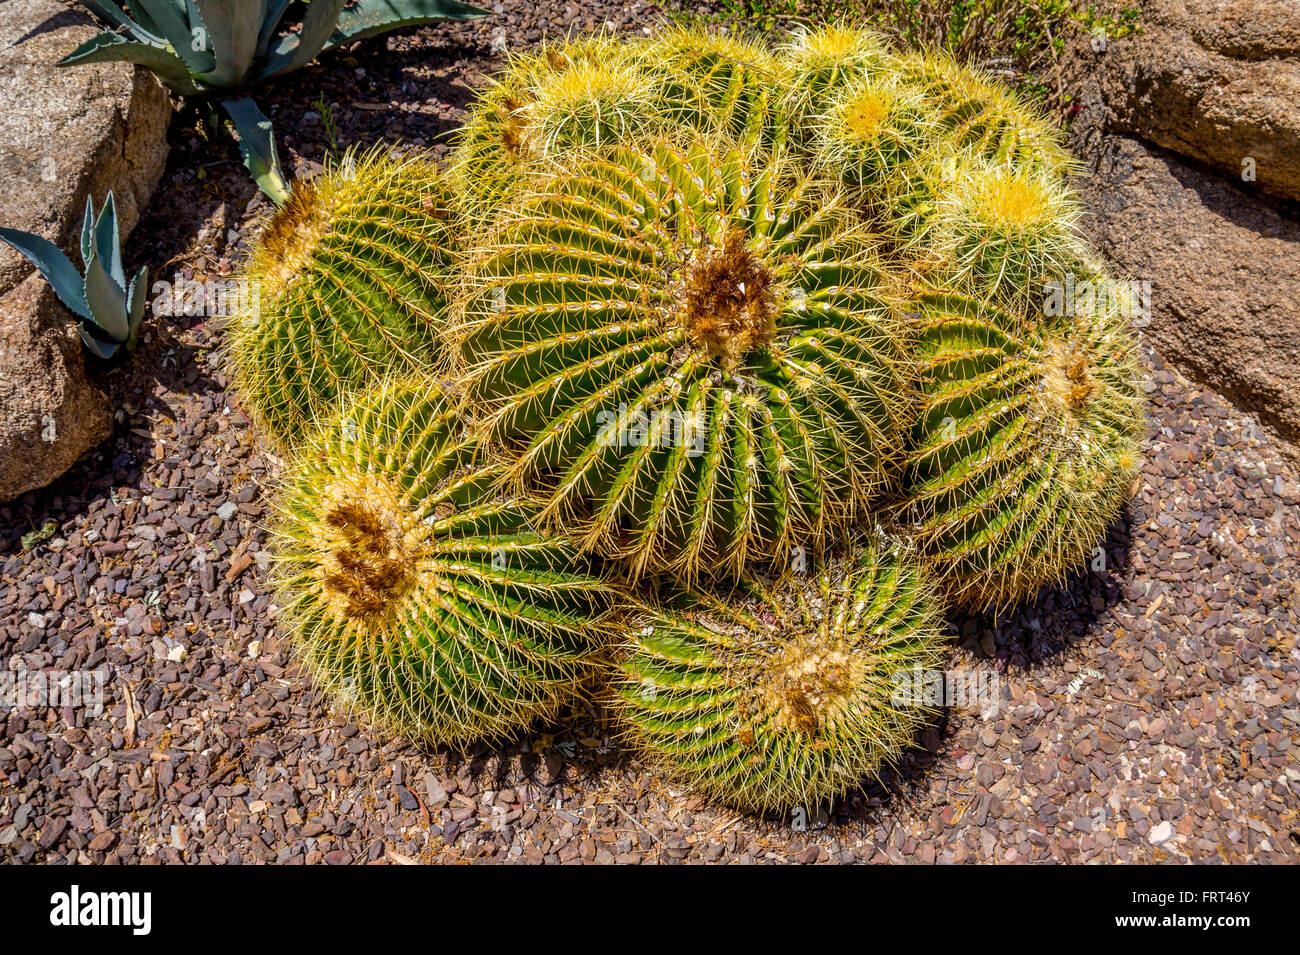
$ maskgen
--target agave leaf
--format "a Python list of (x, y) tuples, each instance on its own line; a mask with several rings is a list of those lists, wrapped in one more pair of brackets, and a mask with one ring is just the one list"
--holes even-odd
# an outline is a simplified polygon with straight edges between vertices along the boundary
[(263, 17), (256, 48), (256, 57), (260, 60), (265, 57), (270, 43), (282, 19), (285, 12), (292, 0), (269, 0), (267, 11)]
[(193, 95), (200, 92), (199, 87), (195, 84), (185, 63), (176, 55), (168, 50), (145, 43), (127, 40), (114, 33), (103, 32), (87, 40), (60, 61), (58, 65), (67, 66), (93, 62), (125, 61), (143, 66), (155, 74), (161, 82), (180, 95)]
[(343, 44), (404, 27), (449, 20), (466, 21), (489, 15), (486, 10), (455, 0), (359, 0), (356, 4), (343, 11), (339, 17), (337, 28), (321, 49), (327, 51)]
[(89, 319), (91, 314), (84, 292), (82, 278), (69, 258), (53, 243), (41, 237), (19, 230), (0, 228), (0, 240), (5, 241), (30, 261), (40, 272), (66, 307), (82, 318)]
[(120, 236), (118, 226), (114, 196), (110, 189), (95, 225), (94, 243), (97, 257), (106, 267), (115, 285), (125, 294), (126, 283), (121, 258)]
[(246, 79), (253, 65), (259, 32), (265, 12), (266, 0), (253, 0), (254, 10), (249, 10), (248, 0), (191, 0), (196, 4), (207, 33), (208, 45), (216, 59), (213, 71), (203, 78), (209, 85), (220, 88), (232, 88), (241, 85)]
[(90, 311), (89, 320), (99, 327), (109, 339), (120, 343), (126, 341), (129, 335), (129, 328), (125, 291), (112, 278), (97, 255), (93, 255), (86, 267), (84, 288), (86, 301)]
[(215, 56), (203, 50), (195, 50), (193, 46), (195, 38), (191, 28), (203, 24), (191, 24), (183, 2), (179, 7), (167, 0), (136, 0), (162, 31), (162, 35), (170, 44), (174, 53), (183, 61), (191, 74), (200, 78), (212, 72), (215, 66)]
[(320, 51), (335, 29), (342, 9), (347, 0), (314, 0), (308, 5), (300, 30), (284, 36), (272, 45), (266, 63), (258, 78), (264, 78), (296, 70), (312, 60)]
[(91, 196), (87, 195), (80, 240), (80, 249), (83, 265), (90, 260), (93, 248), (93, 238), (94, 214)]
[(136, 22), (126, 15), (124, 11), (110, 0), (81, 0), (82, 4), (103, 20), (125, 28), (136, 40), (160, 47), (164, 45), (164, 40), (141, 24)]
[(78, 330), (83, 343), (88, 350), (101, 359), (108, 360), (114, 356), (120, 347), (118, 343), (105, 341), (94, 335), (92, 331), (84, 325), (79, 325)]
[(233, 121), (239, 136), (240, 151), (245, 164), (261, 189), (278, 204), (283, 204), (289, 198), (290, 188), (282, 173), (271, 122), (260, 110), (251, 98), (243, 98), (223, 101), (221, 105)]
[(125, 4), (135, 21), (140, 24), (142, 28), (157, 38), (159, 44), (165, 44), (163, 37), (162, 30), (139, 2), (139, 0), (125, 0)]
[(129, 333), (126, 346), (129, 350), (134, 348), (139, 332), (147, 300), (146, 291), (148, 284), (148, 272), (147, 267), (142, 267), (132, 279), (128, 295), (128, 319)]

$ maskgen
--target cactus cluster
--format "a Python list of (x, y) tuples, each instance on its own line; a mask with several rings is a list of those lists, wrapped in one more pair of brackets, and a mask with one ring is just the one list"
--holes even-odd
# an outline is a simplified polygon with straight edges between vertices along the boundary
[(519, 733), (589, 690), (630, 745), (697, 792), (748, 811), (785, 811), (836, 799), (898, 760), (931, 712), (897, 688), (945, 659), (944, 611), (1007, 609), (1084, 564), (1125, 502), (1135, 471), (1143, 423), (1134, 336), (1123, 310), (1091, 299), (1076, 310), (1047, 307), (1046, 284), (1077, 274), (1105, 280), (1078, 233), (1071, 161), (1048, 123), (991, 79), (941, 56), (894, 53), (874, 34), (834, 25), (793, 36), (782, 46), (684, 28), (629, 42), (605, 35), (551, 44), (512, 61), (471, 110), (445, 175), (421, 159), (392, 160), (375, 153), (321, 176), (270, 223), (246, 273), (262, 287), (258, 311), (237, 319), (232, 348), (239, 393), (255, 420), (292, 452), (275, 535), (284, 618), (309, 672), (339, 700), (388, 730), (454, 746)]

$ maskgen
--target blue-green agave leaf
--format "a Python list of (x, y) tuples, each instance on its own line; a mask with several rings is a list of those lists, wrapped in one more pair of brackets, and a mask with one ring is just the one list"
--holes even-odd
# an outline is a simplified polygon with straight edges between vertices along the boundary
[(271, 122), (260, 110), (250, 97), (222, 101), (221, 105), (233, 121), (239, 136), (240, 151), (245, 164), (260, 188), (277, 204), (283, 204), (289, 198), (290, 188), (282, 173)]
[(264, 57), (287, 8), (292, 0), (269, 0), (268, 9), (263, 19), (257, 42), (256, 56), (259, 60)]
[(86, 301), (90, 312), (89, 320), (99, 327), (108, 339), (118, 342), (125, 342), (129, 335), (129, 324), (126, 306), (126, 290), (116, 284), (96, 253), (87, 264), (84, 285)]
[(30, 261), (43, 276), (66, 307), (83, 319), (89, 319), (91, 314), (84, 292), (82, 277), (68, 257), (55, 244), (44, 238), (19, 230), (0, 228), (0, 239), (6, 242)]
[(143, 66), (155, 74), (162, 83), (180, 95), (194, 95), (201, 91), (194, 81), (185, 63), (169, 50), (141, 42), (127, 40), (112, 32), (103, 32), (85, 41), (60, 61), (58, 66), (69, 66), (94, 62), (125, 61)]
[(260, 74), (263, 78), (293, 71), (307, 64), (318, 54), (335, 29), (346, 0), (314, 0), (308, 5), (300, 30), (286, 35), (271, 46), (267, 61)]
[(329, 50), (342, 44), (404, 27), (449, 20), (466, 21), (489, 15), (488, 11), (456, 0), (361, 0), (344, 11), (339, 15), (337, 28), (322, 49)]
[(164, 45), (165, 41), (155, 33), (150, 31), (146, 26), (133, 20), (116, 4), (108, 0), (81, 0), (82, 4), (103, 20), (125, 28), (136, 40), (160, 47)]
[(94, 214), (91, 196), (87, 194), (80, 239), (80, 249), (83, 266), (89, 261), (93, 250), (93, 238)]
[(265, 0), (253, 0), (254, 11), (247, 0), (194, 0), (207, 33), (208, 46), (215, 58), (214, 70), (203, 78), (208, 85), (218, 88), (233, 88), (243, 84), (253, 66), (258, 36), (265, 10)]
[(121, 259), (120, 239), (114, 197), (110, 190), (100, 211), (95, 227), (95, 251), (100, 261), (105, 264), (109, 274), (124, 297), (126, 286), (126, 281)]
[(79, 325), (78, 330), (83, 343), (88, 350), (101, 359), (108, 360), (112, 358), (120, 348), (119, 343), (109, 342), (99, 338), (89, 329), (84, 325)]
[(132, 279), (128, 295), (128, 317), (129, 333), (127, 343), (128, 350), (134, 348), (139, 332), (147, 301), (148, 273), (147, 267), (142, 267)]
[(170, 44), (174, 52), (185, 64), (193, 75), (200, 78), (212, 72), (215, 66), (215, 56), (204, 50), (195, 50), (193, 28), (203, 24), (190, 22), (188, 11), (183, 1), (179, 6), (166, 0), (136, 0), (161, 30), (164, 37)]

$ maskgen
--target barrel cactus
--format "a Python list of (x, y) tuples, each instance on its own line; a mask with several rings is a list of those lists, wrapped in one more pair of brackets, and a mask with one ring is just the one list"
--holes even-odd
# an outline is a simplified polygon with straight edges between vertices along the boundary
[(936, 134), (937, 122), (922, 92), (883, 73), (866, 76), (844, 86), (838, 94), (829, 100), (825, 113), (816, 117), (817, 130), (814, 137), (814, 159), (829, 175), (838, 175), (851, 185), (867, 189), (867, 203), (884, 212), (897, 198), (912, 188), (911, 181), (917, 175), (917, 160)]
[(936, 255), (946, 283), (1009, 305), (1024, 307), (1041, 300), (1044, 284), (1074, 268), (1086, 255), (1076, 231), (1083, 207), (1067, 181), (1048, 168), (1032, 165), (1020, 167), (980, 160), (967, 154), (958, 161), (954, 178), (938, 199), (935, 216)]
[(781, 558), (792, 545), (815, 551), (884, 485), (905, 413), (908, 364), (900, 320), (891, 308), (890, 289), (860, 220), (839, 194), (818, 184), (779, 152), (725, 148), (698, 138), (679, 145), (662, 139), (645, 146), (623, 146), (587, 159), (561, 176), (539, 176), (471, 267), (462, 347), (471, 397), (487, 406), (486, 429), (518, 454), (512, 473), (523, 484), (545, 488), (544, 518), (574, 532), (582, 547), (616, 559), (627, 574), (739, 570), (745, 561)]
[(603, 35), (545, 45), (540, 51), (515, 56), (504, 74), (480, 96), (461, 132), (451, 158), (451, 172), (464, 206), (471, 216), (492, 212), (509, 196), (529, 166), (573, 150), (620, 142), (653, 129), (659, 120), (655, 77), (633, 46)]
[(445, 363), (444, 326), (454, 249), (450, 201), (443, 174), (422, 157), (395, 159), (385, 152), (373, 151), (359, 156), (351, 155), (313, 180), (298, 184), (289, 200), (266, 225), (241, 276), (248, 294), (241, 297), (244, 308), (232, 318), (229, 341), (237, 393), (264, 433), (287, 448), (346, 391), (400, 369), (435, 368)]
[(462, 440), (461, 415), (431, 381), (415, 377), (390, 380), (342, 403), (333, 417), (311, 436), (291, 466), (278, 502), (273, 538), (282, 619), (308, 672), (341, 704), (386, 731), (429, 743), (456, 745), (515, 734), (573, 698), (606, 639), (610, 589), (563, 544), (533, 532), (529, 505), (497, 494), (492, 466), (476, 458), (476, 444)]
[(1126, 501), (1138, 462), (1138, 441), (1144, 424), (1133, 336), (1120, 317), (1103, 306), (1031, 323), (978, 299), (951, 293), (929, 292), (914, 301), (920, 324), (920, 411), (905, 481), (907, 502), (902, 516), (941, 585), (958, 605), (976, 610), (1004, 608), (1083, 566)]
[(698, 27), (671, 27), (644, 44), (638, 54), (648, 71), (656, 77), (656, 107), (662, 127), (692, 127), (703, 132), (723, 131), (739, 139), (770, 142), (786, 134), (788, 126), (779, 102), (788, 78), (784, 62), (762, 43), (727, 34), (714, 34)]
[(831, 23), (807, 30), (797, 30), (777, 53), (788, 62), (788, 95), (793, 105), (792, 116), (800, 120), (825, 114), (833, 101), (841, 97), (847, 88), (888, 70), (892, 61), (885, 41), (878, 34), (852, 25)]
[(1017, 95), (976, 68), (957, 62), (947, 55), (932, 53), (912, 53), (899, 58), (894, 65), (894, 76), (923, 93), (938, 118), (939, 127), (955, 154), (968, 150), (988, 162), (1022, 166), (1046, 166), (1059, 175), (1069, 173), (1075, 165), (1061, 142), (1061, 136), (1037, 110), (1020, 99)]
[(626, 640), (614, 702), (628, 742), (668, 774), (701, 794), (746, 811), (789, 811), (799, 806), (808, 811), (873, 777), (895, 761), (930, 715), (923, 700), (899, 695), (906, 676), (940, 666), (946, 649), (937, 602), (919, 564), (881, 542), (868, 542), (848, 558), (835, 558), (810, 575), (793, 574), (776, 584), (747, 579), (728, 595), (691, 591), (678, 606), (647, 611)]

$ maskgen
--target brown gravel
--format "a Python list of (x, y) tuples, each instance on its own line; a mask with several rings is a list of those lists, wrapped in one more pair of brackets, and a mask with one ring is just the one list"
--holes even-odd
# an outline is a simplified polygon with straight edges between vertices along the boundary
[[(0, 509), (0, 660), (62, 670), (105, 668), (104, 712), (0, 710), (0, 858), (4, 861), (346, 863), (428, 861), (763, 862), (1300, 861), (1300, 792), (1297, 607), (1300, 572), (1300, 480), (1224, 399), (1183, 379), (1149, 352), (1150, 441), (1130, 512), (1107, 542), (1107, 565), (1003, 621), (959, 618), (957, 665), (998, 671), (1003, 699), (986, 713), (957, 708), (921, 738), (896, 774), (806, 822), (734, 816), (675, 789), (613, 746), (598, 713), (582, 708), (519, 744), (458, 755), (387, 742), (333, 716), (291, 665), (266, 591), (263, 522), (278, 463), (257, 449), (242, 413), (228, 401), (212, 322), (152, 318), (145, 342), (130, 364), (106, 377), (119, 409), (115, 436), (56, 484)], [(438, 149), (483, 75), (501, 61), (490, 48), (499, 27), (511, 47), (608, 20), (637, 31), (655, 19), (643, 4), (570, 4), (546, 20), (531, 4), (513, 2), (496, 18), (466, 27), (425, 29), (365, 46), (270, 92), (283, 152), (302, 171), (321, 161), (327, 145), (313, 100), (331, 100), (343, 144), (398, 139)], [(169, 175), (131, 243), (132, 258), (158, 275), (221, 276), (238, 260), (249, 223), (262, 210), (231, 151), (202, 141), (191, 110), (177, 117)], [(54, 536), (24, 552), (21, 535), (50, 521)]]

